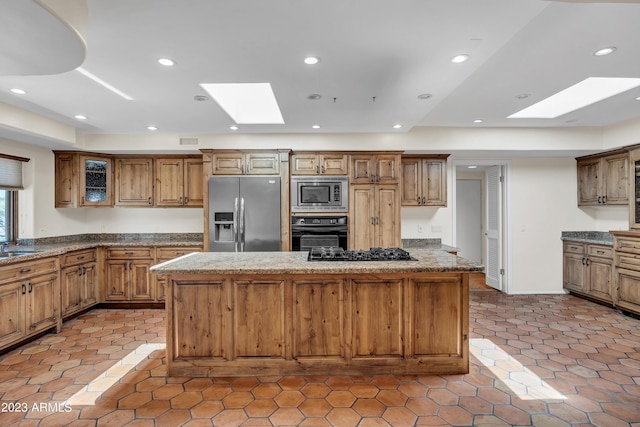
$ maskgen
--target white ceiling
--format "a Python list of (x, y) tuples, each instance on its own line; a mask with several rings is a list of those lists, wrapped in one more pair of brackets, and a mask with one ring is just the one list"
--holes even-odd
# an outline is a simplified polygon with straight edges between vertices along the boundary
[[(555, 119), (506, 119), (509, 115), (588, 77), (640, 77), (640, 3), (631, 0), (617, 2), (522, 0), (194, 0), (87, 0), (86, 58), (81, 67), (135, 98), (128, 102), (73, 70), (52, 75), (0, 76), (0, 101), (73, 125), (82, 133), (143, 133), (151, 123), (164, 132), (183, 134), (228, 133), (233, 121), (214, 101), (194, 101), (194, 96), (205, 95), (199, 83), (271, 83), (286, 123), (282, 125), (242, 125), (236, 133), (405, 132), (416, 126), (495, 127), (539, 127), (605, 126), (640, 117), (640, 87)], [(12, 14), (33, 32), (49, 34), (33, 12), (6, 8), (0, 15), (6, 23)], [(44, 58), (57, 48), (63, 56), (64, 45), (36, 47), (25, 44), (33, 55)], [(8, 45), (17, 41), (0, 32), (0, 63)], [(607, 46), (618, 47), (613, 55), (597, 57), (592, 52)], [(160, 57), (170, 57), (178, 63), (170, 69), (155, 62)], [(449, 59), (461, 53), (471, 55), (467, 63), (453, 64)], [(316, 66), (304, 65), (303, 59), (310, 54), (322, 58)], [(16, 86), (29, 92), (21, 97), (8, 92)], [(83, 123), (73, 118), (77, 113), (89, 117)], [(425, 92), (433, 95), (428, 101), (416, 98)], [(307, 100), (309, 94), (322, 94), (321, 100)], [(515, 97), (524, 93), (531, 95), (524, 100)], [(391, 129), (398, 122), (403, 129)], [(320, 130), (310, 128), (318, 123)]]

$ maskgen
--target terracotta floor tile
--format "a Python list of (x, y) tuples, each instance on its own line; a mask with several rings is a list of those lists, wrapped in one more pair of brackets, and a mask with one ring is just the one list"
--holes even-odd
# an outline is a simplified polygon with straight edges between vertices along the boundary
[(384, 413), (385, 407), (379, 400), (373, 399), (360, 398), (353, 404), (352, 409), (356, 411), (360, 416), (365, 417), (380, 417)]
[(182, 393), (171, 399), (171, 407), (175, 409), (188, 409), (193, 407), (197, 404), (203, 400), (201, 392), (195, 392), (186, 392)]
[(221, 412), (213, 417), (212, 421), (215, 426), (238, 426), (244, 423), (248, 419), (244, 411), (240, 409), (229, 409)]
[(249, 404), (253, 399), (252, 393), (243, 391), (241, 392), (232, 392), (225, 396), (222, 401), (226, 409), (239, 408), (243, 408)]
[(333, 390), (348, 390), (352, 386), (354, 382), (350, 377), (344, 376), (333, 376), (328, 378), (324, 383)]
[(180, 426), (184, 423), (191, 419), (190, 411), (183, 409), (170, 409), (155, 419), (155, 427), (173, 427)]
[[(330, 393), (331, 389), (327, 385), (319, 383), (309, 383), (302, 387), (301, 391), (304, 396), (311, 399), (318, 398), (324, 398)], [(254, 393), (255, 395), (255, 388)]]
[[(244, 408), (247, 415), (252, 418), (264, 418), (268, 417), (272, 414), (278, 409), (278, 405), (274, 401), (270, 399), (257, 399), (259, 400), (254, 400), (250, 403)], [(309, 402), (310, 400), (305, 401)]]
[[(262, 383), (257, 386), (250, 391), (255, 397), (259, 399), (264, 398), (272, 398), (279, 394), (282, 390), (278, 384), (269, 382), (267, 383)], [(309, 384), (304, 387), (310, 386)], [(312, 397), (311, 395), (307, 397)]]
[(191, 413), (193, 418), (211, 418), (219, 413), (225, 409), (221, 401), (203, 401), (195, 406), (191, 409)]
[(343, 427), (357, 426), (362, 418), (351, 408), (334, 408), (326, 417), (329, 422), (336, 426), (345, 426)]

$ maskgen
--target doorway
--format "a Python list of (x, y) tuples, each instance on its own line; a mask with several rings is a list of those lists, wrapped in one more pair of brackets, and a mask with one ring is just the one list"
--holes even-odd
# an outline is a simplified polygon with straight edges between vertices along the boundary
[(453, 201), (453, 238), (456, 247), (460, 249), (459, 256), (482, 263), (485, 267), (485, 284), (508, 294), (509, 260), (507, 246), (507, 180), (509, 165), (508, 161), (472, 160), (454, 160), (453, 165)]

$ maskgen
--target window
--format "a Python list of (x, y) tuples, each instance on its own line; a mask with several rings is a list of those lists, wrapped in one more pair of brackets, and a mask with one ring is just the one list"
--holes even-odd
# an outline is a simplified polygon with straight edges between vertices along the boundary
[(17, 236), (16, 230), (15, 205), (16, 207), (17, 192), (8, 190), (0, 190), (0, 242), (12, 242), (16, 240)]

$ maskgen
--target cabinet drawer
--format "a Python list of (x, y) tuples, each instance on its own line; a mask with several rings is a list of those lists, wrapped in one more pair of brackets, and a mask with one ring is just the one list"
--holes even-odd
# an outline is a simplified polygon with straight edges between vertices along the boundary
[(625, 254), (617, 253), (616, 256), (616, 267), (620, 268), (624, 268), (636, 271), (640, 271), (640, 255)]
[(119, 248), (116, 247), (112, 248), (107, 248), (107, 258), (114, 259), (123, 259), (146, 258), (154, 258), (153, 249), (148, 247), (139, 247)]
[(640, 239), (628, 238), (624, 237), (620, 237), (615, 239), (615, 250), (617, 251), (629, 253), (640, 254)]
[(66, 254), (61, 257), (61, 266), (64, 267), (72, 265), (95, 261), (96, 259), (96, 252), (93, 248), (92, 250), (81, 251), (71, 252)]
[(7, 266), (0, 268), (0, 283), (16, 280), (20, 280), (38, 275), (57, 271), (57, 258), (47, 258), (38, 260), (29, 261)]
[(566, 253), (585, 254), (585, 244), (583, 243), (569, 242), (565, 242), (564, 245), (564, 252)]
[(588, 256), (604, 258), (613, 259), (613, 251), (612, 247), (609, 247), (597, 245), (588, 245), (587, 250), (587, 254)]
[(158, 260), (167, 260), (176, 258), (187, 254), (193, 252), (198, 252), (202, 251), (202, 247), (196, 246), (192, 247), (160, 247), (156, 249), (156, 256)]

